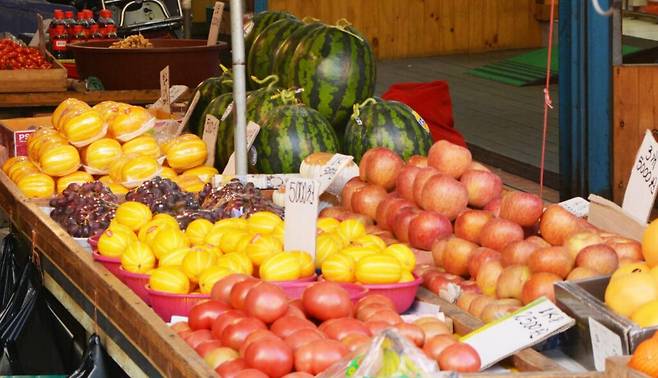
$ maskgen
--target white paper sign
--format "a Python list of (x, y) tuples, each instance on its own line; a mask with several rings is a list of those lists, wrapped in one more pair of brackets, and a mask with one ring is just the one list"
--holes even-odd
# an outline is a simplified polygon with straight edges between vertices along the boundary
[(353, 160), (353, 157), (351, 156), (339, 154), (334, 154), (332, 158), (323, 166), (319, 176), (318, 175), (317, 179), (320, 184), (320, 191), (321, 193), (327, 190), (327, 189), (333, 182), (336, 178), (340, 171), (348, 164)]
[(208, 46), (215, 45), (217, 42), (219, 30), (223, 13), (224, 7), (224, 3), (216, 0), (214, 7), (213, 15), (211, 20), (207, 43)]
[(187, 124), (200, 98), (200, 94), (198, 91), (194, 96), (190, 103), (190, 104), (184, 115), (183, 119), (181, 120), (180, 125), (176, 133), (176, 136), (180, 135)]
[(220, 187), (225, 185), (230, 182), (231, 179), (237, 179), (244, 183), (252, 183), (257, 189), (278, 189), (286, 184), (289, 179), (300, 178), (301, 174), (273, 174), (269, 175), (263, 174), (250, 174), (246, 175), (215, 175), (213, 182), (213, 187)]
[[(258, 134), (260, 130), (260, 126), (255, 123), (250, 121), (247, 125), (246, 135), (247, 143), (247, 151), (250, 149)], [(235, 152), (233, 152), (230, 157), (228, 162), (222, 174), (225, 175), (235, 175), (236, 166), (235, 159)]]
[(637, 153), (625, 193), (622, 208), (639, 222), (646, 223), (648, 219), (656, 197), (658, 182), (658, 168), (656, 163), (658, 162), (658, 145), (650, 130), (647, 130), (643, 141)]
[(171, 98), (169, 88), (170, 90), (170, 77), (169, 66), (166, 66), (160, 73), (160, 87), (161, 95), (159, 100), (162, 107), (166, 113), (171, 113)]
[(609, 357), (623, 355), (622, 342), (620, 337), (596, 320), (590, 317), (589, 322), (590, 333), (592, 344), (593, 356), (595, 367), (598, 371), (605, 371), (605, 360)]
[(560, 206), (579, 218), (586, 217), (589, 213), (590, 202), (581, 197), (575, 197), (568, 200), (559, 203)]
[(285, 228), (284, 245), (286, 251), (303, 251), (309, 253), (314, 260), (315, 258), (316, 242), (316, 236), (317, 232), (316, 227), (320, 194), (318, 181), (311, 179), (297, 178), (288, 180), (286, 184), (285, 207)]
[(210, 166), (214, 166), (216, 143), (217, 145), (217, 137), (220, 121), (214, 116), (208, 113), (205, 120), (203, 134), (203, 140), (206, 145), (208, 153), (205, 165)]
[(475, 348), (481, 358), (481, 369), (485, 369), (520, 350), (533, 346), (553, 335), (562, 332), (575, 324), (575, 320), (569, 317), (547, 298), (541, 297), (515, 312), (507, 316), (490, 323), (462, 337), (461, 340)]

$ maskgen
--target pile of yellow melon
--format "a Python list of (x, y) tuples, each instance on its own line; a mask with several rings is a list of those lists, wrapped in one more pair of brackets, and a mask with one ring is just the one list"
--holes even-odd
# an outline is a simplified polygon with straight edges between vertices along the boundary
[(92, 107), (78, 99), (67, 99), (56, 108), (52, 117), (52, 128), (42, 128), (31, 134), (28, 140), (28, 156), (11, 158), (2, 168), (27, 196), (33, 198), (48, 198), (56, 192), (62, 192), (70, 183), (85, 183), (99, 179), (116, 194), (122, 194), (157, 175), (175, 180), (183, 190), (198, 191), (218, 172), (215, 168), (203, 166), (207, 156), (206, 144), (197, 135), (183, 134), (160, 145), (151, 133), (157, 119), (143, 107), (108, 101), (100, 103)]
[(353, 219), (348, 219), (341, 222), (333, 218), (320, 218), (318, 222), (318, 227), (321, 232), (318, 236), (316, 262), (326, 280), (336, 282), (354, 282), (362, 284), (388, 284), (409, 282), (414, 281), (413, 270), (416, 264), (415, 255), (409, 247), (403, 244), (392, 244), (387, 246), (383, 239), (375, 235), (367, 234), (365, 227), (360, 221)]

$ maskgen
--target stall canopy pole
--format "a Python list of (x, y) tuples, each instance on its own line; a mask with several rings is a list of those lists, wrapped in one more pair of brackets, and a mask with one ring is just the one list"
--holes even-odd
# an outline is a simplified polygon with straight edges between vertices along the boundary
[(242, 0), (231, 0), (230, 5), (231, 31), (233, 70), (233, 92), (235, 119), (235, 133), (234, 144), (235, 148), (236, 174), (241, 175), (247, 174), (246, 122), (246, 89), (245, 66), (244, 37), (243, 32), (243, 17)]

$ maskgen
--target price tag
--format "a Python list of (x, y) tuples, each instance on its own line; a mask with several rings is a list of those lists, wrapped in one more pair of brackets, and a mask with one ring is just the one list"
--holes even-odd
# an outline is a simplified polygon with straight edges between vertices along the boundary
[(637, 153), (623, 200), (622, 208), (639, 222), (646, 223), (650, 214), (651, 209), (655, 201), (658, 183), (658, 171), (657, 167), (658, 157), (658, 144), (652, 135), (651, 131), (647, 130), (643, 141)]
[(533, 346), (553, 335), (562, 332), (575, 324), (575, 320), (569, 317), (547, 298), (541, 297), (510, 315), (506, 316), (462, 337), (462, 341), (472, 346), (479, 353), (481, 360), (481, 368), (485, 369), (520, 350)]
[(622, 342), (620, 337), (596, 320), (590, 317), (589, 322), (590, 334), (592, 343), (593, 357), (595, 368), (599, 371), (605, 371), (605, 360), (609, 357), (623, 355)]
[(198, 91), (194, 96), (190, 103), (186, 112), (184, 115), (176, 132), (176, 136), (180, 135), (187, 124), (200, 98), (200, 94)]
[(285, 250), (290, 251), (294, 250), (308, 252), (315, 261), (316, 239), (317, 232), (316, 227), (320, 194), (318, 181), (313, 179), (295, 178), (287, 181), (286, 185), (285, 204), (285, 231), (284, 242)]
[(568, 200), (559, 203), (560, 206), (579, 218), (586, 217), (589, 213), (589, 209), (590, 205), (589, 201), (588, 201), (581, 197), (575, 197)]
[[(247, 143), (247, 152), (251, 147), (260, 130), (260, 126), (255, 123), (250, 121), (247, 125), (246, 135)], [(235, 152), (233, 152), (230, 157), (228, 162), (222, 174), (225, 175), (235, 175)]]
[(218, 130), (220, 122), (215, 116), (208, 114), (206, 117), (205, 121), (203, 134), (203, 138), (202, 138), (206, 145), (208, 153), (207, 158), (205, 164), (207, 166), (213, 166), (214, 164)]
[(227, 119), (227, 118), (230, 114), (233, 108), (234, 104), (233, 100), (227, 107), (221, 117), (220, 121), (222, 122)]
[(353, 160), (353, 157), (351, 156), (339, 154), (335, 154), (323, 167), (317, 179), (320, 184), (320, 193), (324, 192), (333, 182), (336, 178), (340, 171), (348, 164)]
[(170, 90), (170, 79), (169, 66), (166, 66), (160, 73), (160, 87), (161, 95), (159, 101), (161, 101), (161, 106), (166, 113), (171, 113), (171, 98), (169, 88)]
[(215, 45), (217, 42), (219, 30), (223, 14), (225, 4), (220, 1), (216, 1), (215, 3), (208, 36), (207, 43), (208, 46)]

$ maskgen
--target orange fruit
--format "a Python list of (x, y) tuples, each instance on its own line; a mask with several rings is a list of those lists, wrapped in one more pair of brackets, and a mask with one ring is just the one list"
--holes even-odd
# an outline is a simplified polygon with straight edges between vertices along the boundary
[(633, 354), (629, 362), (629, 367), (644, 373), (652, 377), (658, 377), (658, 339), (654, 333), (654, 337), (648, 339), (640, 343)]
[(643, 328), (657, 326), (658, 324), (658, 300), (653, 300), (648, 302), (637, 308), (631, 315), (630, 319), (638, 325)]
[(653, 220), (647, 227), (644, 232), (642, 240), (642, 252), (648, 266), (652, 268), (658, 265), (658, 220)]
[(608, 285), (605, 292), (605, 303), (614, 311), (623, 316), (628, 317), (639, 308), (646, 303), (658, 299), (658, 289), (651, 274), (641, 271), (625, 274), (611, 280)]

